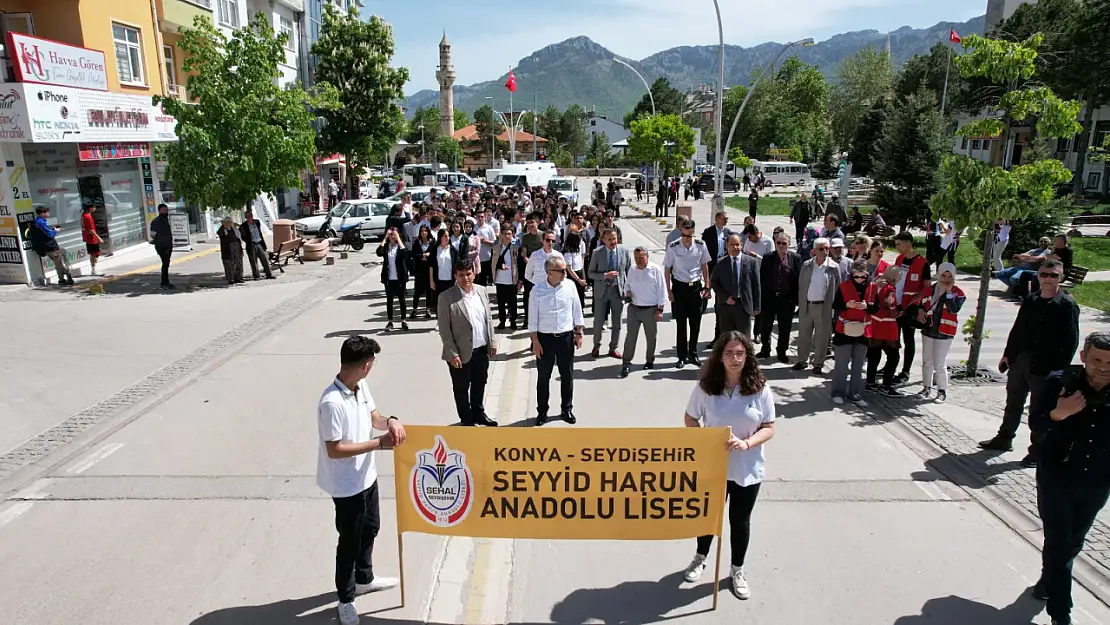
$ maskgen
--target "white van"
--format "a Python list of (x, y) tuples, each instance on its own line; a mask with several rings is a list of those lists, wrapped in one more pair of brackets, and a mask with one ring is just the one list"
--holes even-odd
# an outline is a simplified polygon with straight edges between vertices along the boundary
[(404, 180), (407, 186), (420, 186), (431, 185), (435, 183), (434, 178), (429, 179), (439, 172), (446, 172), (450, 169), (443, 163), (436, 164), (409, 164), (404, 166), (402, 170)]
[(526, 163), (516, 163), (507, 165), (499, 171), (494, 183), (503, 186), (512, 186), (522, 182), (531, 187), (546, 187), (549, 181), (559, 173), (553, 163), (541, 162), (530, 162)]
[(574, 176), (555, 176), (550, 179), (547, 185), (547, 191), (557, 193), (559, 196), (567, 198), (571, 206), (577, 206), (579, 195), (578, 178)]
[(765, 161), (752, 165), (755, 171), (762, 171), (768, 183), (774, 186), (787, 186), (792, 185), (807, 189), (811, 188), (813, 184), (811, 173), (808, 165), (799, 162), (777, 161)]

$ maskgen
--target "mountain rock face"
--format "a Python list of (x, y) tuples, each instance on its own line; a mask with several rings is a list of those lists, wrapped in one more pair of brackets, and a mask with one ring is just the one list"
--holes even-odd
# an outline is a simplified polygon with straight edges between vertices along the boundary
[[(519, 89), (514, 96), (516, 110), (532, 109), (534, 91), (541, 110), (550, 105), (563, 109), (575, 103), (613, 119), (621, 119), (644, 94), (643, 83), (626, 68), (612, 61), (618, 55), (583, 35), (543, 48), (520, 60), (513, 69)], [(639, 71), (649, 83), (660, 77), (666, 77), (674, 87), (683, 90), (703, 84), (715, 84), (717, 72), (717, 46), (677, 46), (638, 60), (625, 59)], [(882, 49), (886, 46), (887, 35), (871, 29), (840, 34), (810, 47), (796, 49), (798, 57), (804, 62), (817, 65), (829, 80), (833, 79), (840, 62), (870, 44)], [(905, 27), (889, 33), (896, 68), (914, 55), (927, 52), (937, 41), (947, 41), (949, 30), (954, 28), (961, 34), (983, 33), (984, 17), (980, 16), (963, 23), (943, 22), (922, 30)], [(770, 42), (748, 48), (725, 45), (725, 85), (748, 84), (754, 74), (778, 53), (783, 44)], [(469, 114), (486, 103), (485, 96), (494, 96), (498, 110), (508, 109), (508, 93), (504, 87), (507, 73), (494, 80), (466, 86), (456, 85), (454, 91), (455, 107)], [(410, 113), (418, 108), (438, 105), (438, 91), (422, 90), (409, 96), (403, 104)]]

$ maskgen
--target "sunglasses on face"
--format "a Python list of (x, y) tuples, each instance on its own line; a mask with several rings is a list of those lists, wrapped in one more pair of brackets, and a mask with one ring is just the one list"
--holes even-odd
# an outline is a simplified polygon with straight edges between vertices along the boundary
[(865, 280), (869, 277), (866, 275), (854, 275), (852, 276), (853, 280), (860, 281)]
[(787, 242), (783, 241), (778, 241), (777, 243), (776, 241), (776, 246), (787, 246), (788, 244)]
[(1038, 275), (1041, 278), (1059, 279), (1061, 276), (1061, 274), (1053, 272), (1039, 272)]

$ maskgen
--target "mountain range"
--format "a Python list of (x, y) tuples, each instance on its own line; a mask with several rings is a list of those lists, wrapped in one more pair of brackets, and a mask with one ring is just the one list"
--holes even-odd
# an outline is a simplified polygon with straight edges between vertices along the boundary
[[(514, 97), (517, 110), (531, 109), (534, 97), (541, 110), (550, 105), (563, 109), (575, 103), (612, 119), (620, 120), (644, 94), (644, 86), (633, 72), (612, 61), (618, 55), (585, 36), (578, 36), (543, 48), (520, 60), (513, 70), (519, 88)], [(795, 49), (800, 60), (818, 66), (828, 79), (833, 79), (840, 62), (870, 44), (883, 49), (889, 38), (895, 66), (899, 67), (913, 55), (927, 52), (937, 41), (947, 41), (949, 31), (983, 34), (984, 17), (980, 16), (965, 22), (941, 22), (927, 28), (917, 29), (906, 26), (889, 33), (867, 30), (839, 34), (812, 46)], [(698, 86), (716, 84), (718, 47), (714, 45), (672, 47), (639, 60), (621, 58), (635, 67), (649, 83), (660, 77), (666, 77), (674, 87), (684, 91)], [(769, 42), (749, 48), (725, 45), (725, 85), (748, 84), (754, 73), (778, 54), (784, 44)], [(506, 74), (493, 80), (469, 85), (454, 85), (455, 108), (471, 114), (486, 103), (485, 96), (495, 96), (498, 110), (507, 108)], [(421, 90), (407, 97), (404, 105), (410, 115), (418, 108), (438, 105), (438, 90)]]

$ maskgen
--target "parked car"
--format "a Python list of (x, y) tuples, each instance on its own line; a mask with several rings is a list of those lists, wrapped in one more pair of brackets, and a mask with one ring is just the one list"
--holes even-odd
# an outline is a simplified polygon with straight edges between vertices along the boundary
[[(343, 227), (353, 222), (360, 222), (360, 232), (363, 239), (384, 235), (385, 231), (386, 219), (396, 202), (385, 200), (360, 199), (342, 201), (330, 211), (331, 217), (331, 229), (335, 232), (341, 231)], [(325, 220), (326, 215), (321, 214), (295, 220), (294, 224), (298, 235), (309, 238), (315, 237), (318, 231)]]
[(448, 191), (441, 187), (415, 186), (417, 187), (406, 187), (400, 192), (385, 198), (386, 200), (394, 202), (399, 202), (405, 193), (410, 194), (413, 202), (424, 202), (429, 197), (431, 189), (435, 189), (438, 195), (448, 196)]
[(623, 189), (634, 188), (636, 181), (645, 178), (642, 174), (634, 172), (629, 172), (614, 178), (614, 182)]
[(441, 186), (449, 189), (475, 187), (482, 189), (486, 188), (486, 183), (474, 180), (468, 174), (457, 172), (441, 172), (436, 174), (436, 180), (437, 186)]
[[(706, 173), (702, 175), (697, 182), (700, 190), (704, 193), (708, 192), (711, 193), (715, 191), (715, 182), (714, 175)], [(740, 189), (735, 177), (725, 174), (723, 182), (723, 190), (726, 191), (738, 192)]]

